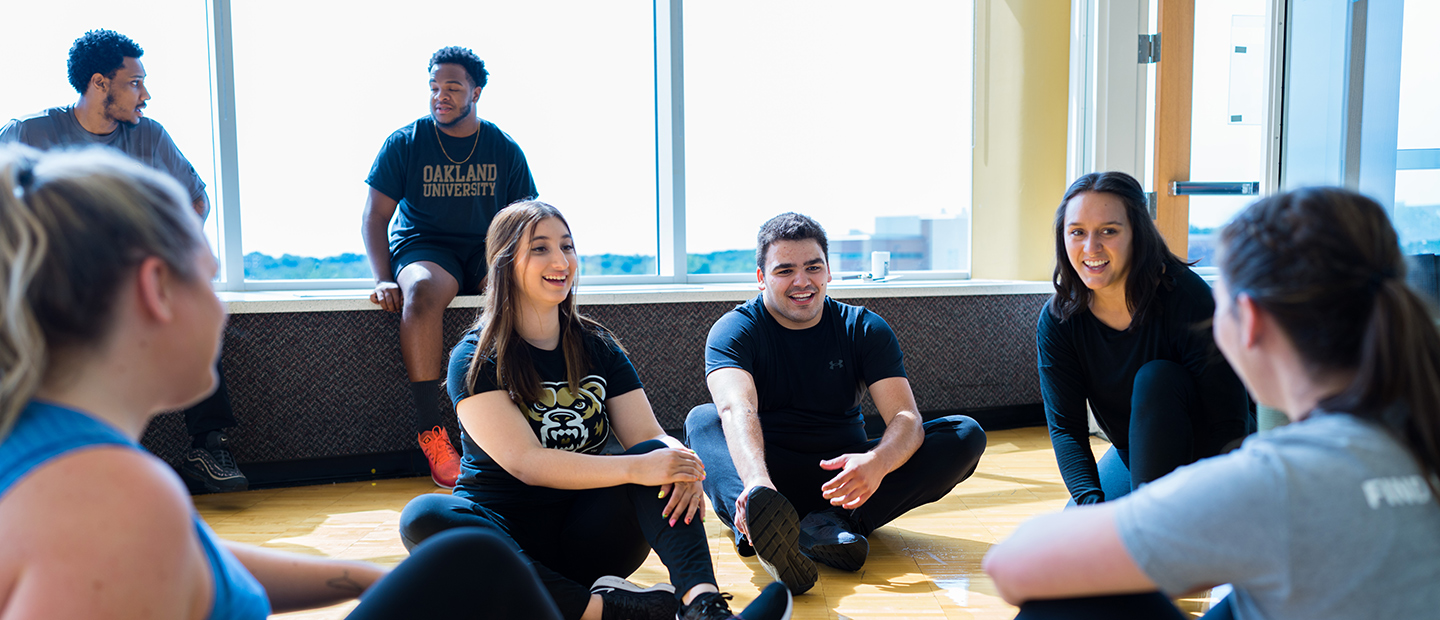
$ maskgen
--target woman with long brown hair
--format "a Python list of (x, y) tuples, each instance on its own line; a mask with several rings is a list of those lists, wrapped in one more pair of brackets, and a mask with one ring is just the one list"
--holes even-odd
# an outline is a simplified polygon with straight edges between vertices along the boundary
[[(526, 554), (567, 619), (607, 619), (732, 618), (725, 593), (719, 593), (702, 522), (704, 465), (694, 453), (662, 430), (623, 347), (606, 328), (579, 313), (573, 289), (580, 265), (568, 223), (557, 209), (540, 201), (513, 204), (496, 215), (487, 234), (488, 271), (483, 309), (475, 326), (452, 351), (447, 385), (462, 427), (463, 456), (460, 479), (452, 496), (428, 494), (412, 500), (401, 516), (401, 539), (409, 546), (454, 527), (477, 526), (501, 533)], [(783, 584), (774, 583), (744, 613), (751, 620), (789, 617), (790, 596)], [(672, 583), (642, 589), (624, 579), (642, 564), (652, 547), (669, 570)], [(625, 451), (617, 456), (603, 453), (613, 437)]]
[(1221, 237), (1213, 330), (1215, 341), (1259, 401), (1282, 410), (1293, 423), (1249, 438), (1239, 450), (1182, 468), (1117, 501), (1032, 519), (988, 555), (984, 564), (1005, 600), (1022, 605), (1022, 617), (1184, 618), (1165, 598), (1229, 582), (1235, 589), (1207, 618), (1333, 619), (1433, 617), (1440, 605), (1440, 405), (1440, 331), (1404, 278), (1405, 264), (1385, 209), (1367, 197), (1333, 187), (1283, 193), (1257, 202), (1224, 227)]
[[(1245, 388), (1219, 354), (1204, 325), (1214, 310), (1209, 288), (1182, 259), (1170, 252), (1146, 210), (1143, 190), (1135, 179), (1120, 171), (1086, 174), (1070, 186), (1055, 213), (1055, 294), (1040, 313), (1037, 328), (1038, 364), (1044, 407), (1056, 458), (1073, 503), (1083, 505), (1112, 500), (1183, 465), (1233, 447), (1252, 427)], [(1090, 450), (1087, 406), (1113, 446), (1097, 463)]]
[(154, 415), (199, 401), (215, 388), (215, 363), (226, 312), (209, 285), (217, 267), (187, 196), (172, 178), (107, 149), (42, 154), (14, 147), (0, 150), (0, 456), (0, 618), (11, 619), (93, 618), (263, 620), (271, 613), (325, 606), (364, 596), (348, 618), (453, 617), (474, 612), (473, 604), (449, 594), (467, 588), (487, 599), (484, 618), (559, 618), (558, 611), (527, 564), (500, 537), (473, 527), (430, 540), (392, 571), (375, 565), (279, 552), (221, 540), (200, 520), (175, 470), (139, 447), (138, 439)]

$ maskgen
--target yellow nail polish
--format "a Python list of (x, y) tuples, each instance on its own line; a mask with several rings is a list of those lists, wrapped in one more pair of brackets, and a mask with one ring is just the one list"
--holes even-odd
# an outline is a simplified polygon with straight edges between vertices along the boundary
[(657, 497), (662, 500), (665, 496), (665, 491), (662, 489), (659, 493)]

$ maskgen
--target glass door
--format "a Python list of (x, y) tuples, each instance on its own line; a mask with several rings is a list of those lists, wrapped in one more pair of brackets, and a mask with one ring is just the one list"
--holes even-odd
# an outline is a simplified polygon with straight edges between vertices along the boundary
[(1266, 0), (1206, 0), (1195, 3), (1190, 168), (1189, 183), (1172, 183), (1160, 190), (1189, 196), (1188, 259), (1202, 267), (1211, 266), (1218, 229), (1257, 197), (1265, 170), (1265, 110), (1267, 86)]

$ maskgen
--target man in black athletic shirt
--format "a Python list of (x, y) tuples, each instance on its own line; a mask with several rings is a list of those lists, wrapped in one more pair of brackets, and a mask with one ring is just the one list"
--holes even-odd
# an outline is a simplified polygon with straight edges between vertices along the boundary
[[(923, 423), (905, 372), (898, 340), (884, 319), (862, 307), (836, 302), (826, 296), (828, 244), (822, 227), (806, 216), (787, 212), (765, 223), (757, 238), (757, 280), (762, 294), (724, 315), (710, 330), (706, 354), (707, 381), (714, 403), (694, 408), (686, 419), (687, 438), (708, 468), (704, 487), (720, 520), (734, 529), (740, 555), (757, 554), (767, 570), (798, 594), (812, 587), (817, 574), (812, 559), (843, 570), (859, 570), (868, 555), (866, 535), (916, 506), (937, 501), (973, 472), (985, 447), (985, 435), (974, 419), (952, 415)], [(867, 389), (887, 427), (880, 439), (867, 439), (860, 400)]]

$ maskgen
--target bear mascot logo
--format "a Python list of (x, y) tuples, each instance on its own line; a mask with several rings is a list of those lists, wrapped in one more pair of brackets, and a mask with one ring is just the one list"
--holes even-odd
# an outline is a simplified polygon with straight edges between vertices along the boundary
[(544, 447), (579, 452), (590, 452), (601, 448), (609, 438), (610, 429), (603, 411), (603, 405), (606, 394), (606, 384), (603, 378), (592, 375), (579, 380), (578, 393), (572, 394), (566, 382), (542, 382), (539, 401), (530, 403), (528, 415), (538, 426), (539, 439)]

